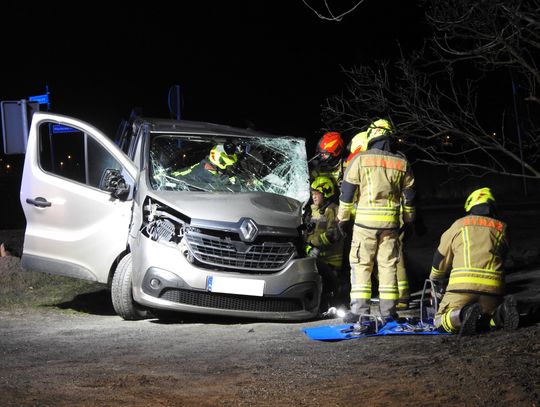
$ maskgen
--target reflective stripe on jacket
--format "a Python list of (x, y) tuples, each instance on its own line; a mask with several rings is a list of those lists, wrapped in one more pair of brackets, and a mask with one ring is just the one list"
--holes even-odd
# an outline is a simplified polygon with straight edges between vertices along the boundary
[(508, 246), (505, 223), (489, 217), (469, 215), (459, 219), (443, 234), (433, 262), (430, 279), (439, 280), (446, 279), (449, 272), (449, 279), (447, 291), (485, 293), (503, 295), (504, 285), (503, 265)]
[(314, 228), (307, 236), (306, 241), (321, 250), (318, 259), (336, 268), (341, 269), (343, 256), (343, 239), (335, 240), (332, 233), (328, 233), (337, 227), (337, 205), (334, 203), (330, 203), (321, 215), (319, 208), (315, 205), (311, 205), (311, 217), (310, 221), (314, 223)]
[[(344, 178), (338, 216), (340, 220), (349, 220), (354, 204), (357, 200), (355, 219), (356, 224), (370, 228), (383, 229), (400, 228), (400, 212), (405, 223), (413, 222), (415, 216), (414, 197), (414, 178), (409, 164), (404, 156), (376, 149), (371, 149), (355, 156), (348, 166)], [(358, 196), (354, 196), (358, 190)]]

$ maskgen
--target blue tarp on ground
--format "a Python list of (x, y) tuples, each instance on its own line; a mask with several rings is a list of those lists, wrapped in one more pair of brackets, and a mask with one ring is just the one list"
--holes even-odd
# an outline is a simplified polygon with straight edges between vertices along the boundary
[(333, 326), (324, 326), (309, 328), (302, 328), (302, 330), (311, 340), (328, 341), (336, 341), (376, 336), (397, 335), (447, 335), (447, 333), (442, 333), (435, 331), (433, 325), (424, 323), (420, 323), (413, 325), (409, 323), (399, 323), (395, 321), (390, 321), (385, 324), (377, 333), (365, 334), (359, 332), (358, 325), (348, 324)]

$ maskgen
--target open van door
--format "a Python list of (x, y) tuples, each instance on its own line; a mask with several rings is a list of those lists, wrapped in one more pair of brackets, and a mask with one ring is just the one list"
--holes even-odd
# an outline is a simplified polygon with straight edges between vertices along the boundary
[(128, 233), (131, 220), (134, 186), (138, 176), (138, 170), (131, 160), (106, 136), (91, 125), (73, 118), (49, 113), (35, 113), (30, 128), (20, 194), (21, 203), (26, 219), (26, 227), (22, 261), (23, 267), (28, 270), (45, 272), (107, 283), (110, 270), (118, 256), (126, 250)]

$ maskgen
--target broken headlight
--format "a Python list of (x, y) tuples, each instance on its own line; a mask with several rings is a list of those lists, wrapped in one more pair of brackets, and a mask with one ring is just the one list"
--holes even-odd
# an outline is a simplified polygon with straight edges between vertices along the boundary
[(189, 224), (189, 218), (166, 205), (154, 199), (147, 197), (144, 202), (143, 209), (143, 222), (141, 228), (141, 233), (152, 240), (162, 243), (170, 243), (177, 244), (182, 240), (186, 225)]

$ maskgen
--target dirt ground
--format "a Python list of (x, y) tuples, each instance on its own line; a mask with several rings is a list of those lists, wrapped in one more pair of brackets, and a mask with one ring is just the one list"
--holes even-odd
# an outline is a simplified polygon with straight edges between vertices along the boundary
[[(498, 331), (473, 337), (441, 336), (409, 336), (375, 337), (336, 342), (310, 341), (300, 329), (305, 327), (341, 324), (340, 320), (321, 320), (298, 323), (281, 323), (205, 317), (183, 316), (173, 323), (164, 323), (155, 319), (133, 322), (124, 321), (115, 315), (106, 289), (97, 285), (76, 286), (68, 298), (38, 301), (43, 295), (44, 277), (22, 271), (17, 257), (0, 257), (0, 292), (8, 293), (10, 284), (20, 287), (21, 301), (0, 303), (0, 406), (254, 406), (348, 406), (355, 404), (374, 406), (436, 406), (445, 404), (469, 406), (538, 406), (540, 402), (540, 237), (537, 232), (540, 221), (537, 211), (516, 210), (505, 213), (513, 220), (514, 240), (508, 263), (508, 291), (518, 296), (522, 317), (520, 329), (513, 332)], [(459, 215), (450, 211), (447, 217), (428, 212), (426, 218), (430, 233), (412, 240), (408, 247), (412, 285), (417, 288), (425, 274), (437, 242), (435, 236)], [(15, 255), (20, 255), (22, 239), (21, 230), (0, 231), (0, 242), (5, 241)]]

